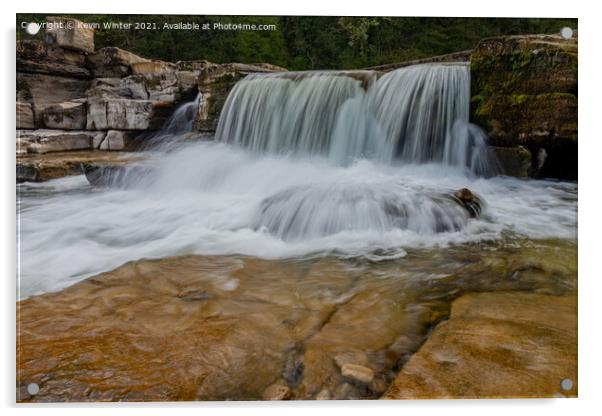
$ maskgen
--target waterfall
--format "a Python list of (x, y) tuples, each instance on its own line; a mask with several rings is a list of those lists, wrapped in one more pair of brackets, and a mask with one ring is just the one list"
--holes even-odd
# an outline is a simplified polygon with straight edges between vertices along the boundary
[(194, 100), (180, 104), (169, 118), (160, 129), (149, 137), (145, 139), (145, 149), (160, 150), (168, 150), (184, 138), (193, 133), (194, 123), (199, 105), (202, 98), (202, 94), (197, 94)]
[(435, 163), (466, 167), (476, 174), (487, 174), (490, 166), (485, 135), (469, 122), (470, 76), (468, 65), (462, 64), (427, 64), (399, 69), (378, 77), (374, 71), (311, 71), (307, 72), (251, 75), (238, 82), (229, 95), (222, 111), (216, 134), (216, 140), (246, 147), (255, 152), (286, 153), (305, 156), (322, 155), (344, 166), (361, 157), (391, 163), (398, 161), (410, 164)]
[(260, 230), (264, 229), (286, 241), (300, 241), (318, 238), (343, 232), (364, 232), (369, 231), (385, 233), (392, 229), (402, 229), (425, 235), (431, 235), (436, 233), (461, 230), (467, 225), (468, 218), (464, 209), (450, 198), (437, 192), (425, 191), (419, 193), (403, 184), (393, 182), (385, 184), (334, 183), (292, 187), (264, 199), (261, 204), (254, 220), (253, 228)]
[(77, 176), (39, 183), (19, 184), (18, 212), (21, 297), (59, 289), (132, 260), (185, 255), (239, 255), (279, 259), (294, 259), (319, 256), (359, 257), (374, 261), (402, 258), (408, 249), (424, 249), (497, 240), (514, 248), (527, 239), (576, 239), (577, 184), (571, 183), (521, 180), (502, 176), (485, 179), (469, 172), (488, 173), (492, 166), (487, 157), (486, 135), (468, 122), (469, 74), (466, 65), (436, 65), (408, 67), (382, 75), (369, 71), (306, 72), (248, 76), (236, 84), (223, 107), (216, 140), (194, 140), (193, 122), (199, 99), (180, 105), (151, 142), (153, 151), (123, 166), (84, 165), (85, 178)]

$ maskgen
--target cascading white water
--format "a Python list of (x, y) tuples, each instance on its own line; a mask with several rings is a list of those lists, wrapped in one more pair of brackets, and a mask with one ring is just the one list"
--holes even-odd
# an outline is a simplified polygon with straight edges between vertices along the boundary
[(198, 94), (194, 100), (180, 104), (161, 128), (150, 136), (145, 139), (144, 148), (156, 150), (167, 150), (176, 144), (185, 136), (192, 133), (198, 107), (202, 98), (202, 94)]
[(367, 71), (355, 72), (324, 71), (314, 72), (252, 75), (237, 83), (227, 100), (221, 115), (216, 136), (217, 140), (243, 146), (255, 151), (304, 155), (323, 155), (342, 164), (347, 164), (358, 158), (368, 158), (390, 163), (396, 160), (416, 164), (432, 162), (465, 167), (478, 174), (490, 173), (489, 155), (485, 138), (469, 123), (470, 72), (465, 64), (430, 64), (413, 66), (390, 72), (377, 79), (376, 73)]
[(432, 235), (440, 232), (459, 231), (467, 225), (468, 218), (464, 209), (450, 198), (431, 190), (426, 190), (418, 194), (412, 188), (400, 183), (391, 182), (386, 184), (326, 183), (309, 186), (296, 186), (277, 193), (263, 200), (255, 218), (254, 229), (265, 229), (274, 235), (287, 241), (301, 241), (346, 232), (387, 232), (393, 229), (410, 230), (421, 235)]
[[(131, 260), (191, 254), (240, 254), (269, 258), (285, 258), (321, 255), (361, 256), (373, 260), (403, 258), (406, 249), (436, 247), (489, 240), (520, 244), (526, 239), (551, 238), (575, 239), (577, 186), (569, 183), (518, 180), (504, 177), (487, 178), (468, 172), (485, 173), (489, 167), (484, 134), (468, 123), (468, 74), (465, 65), (429, 65), (395, 71), (378, 78), (371, 72), (325, 72), (252, 76), (240, 81), (232, 91), (223, 110), (216, 142), (181, 140), (189, 137), (197, 102), (182, 104), (154, 139), (155, 150), (141, 155), (142, 160), (123, 168), (107, 168), (102, 187), (91, 187), (84, 177), (65, 178), (41, 184), (18, 184), (19, 246), (19, 288), (21, 297), (59, 289)], [(474, 219), (449, 195), (466, 186), (488, 204), (482, 215)]]
[(251, 75), (238, 83), (229, 95), (221, 114), (216, 135), (217, 140), (238, 144), (256, 151), (275, 153), (297, 153), (303, 155), (322, 154), (329, 149), (330, 139), (340, 106), (347, 100), (360, 94), (362, 90), (360, 81), (350, 77), (343, 72), (309, 72), (300, 74), (280, 74)]

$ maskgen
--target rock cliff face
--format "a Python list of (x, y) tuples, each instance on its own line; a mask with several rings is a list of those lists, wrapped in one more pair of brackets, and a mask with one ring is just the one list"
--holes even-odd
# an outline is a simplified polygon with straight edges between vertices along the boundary
[[(201, 97), (196, 128), (201, 132), (211, 133), (215, 130), (222, 105), (235, 82), (250, 73), (281, 71), (286, 69), (267, 64), (244, 65), (240, 64), (217, 64), (204, 61), (192, 61), (172, 63), (147, 59), (114, 47), (94, 49), (93, 30), (85, 27), (78, 20), (70, 19), (73, 29), (68, 29), (63, 18), (48, 17), (50, 23), (63, 23), (63, 28), (51, 24), (46, 33), (45, 41), (29, 40), (18, 41), (16, 49), (17, 77), (16, 119), (18, 164), (21, 168), (33, 166), (27, 160), (28, 154), (90, 150), (134, 150), (140, 143), (144, 133), (159, 129), (180, 102), (191, 100), (200, 93)], [(36, 174), (37, 179), (46, 175)]]
[(567, 179), (577, 179), (577, 37), (568, 40), (552, 35), (533, 35), (491, 38), (481, 41), (471, 55), (472, 100), (471, 119), (486, 130), (490, 138), (490, 142), (507, 173), (517, 176), (551, 177)]

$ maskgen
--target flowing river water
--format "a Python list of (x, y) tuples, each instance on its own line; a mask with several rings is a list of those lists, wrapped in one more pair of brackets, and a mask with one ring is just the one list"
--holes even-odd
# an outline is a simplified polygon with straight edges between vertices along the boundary
[[(398, 70), (378, 78), (372, 73), (317, 72), (251, 76), (239, 82), (228, 97), (214, 140), (178, 140), (191, 135), (194, 102), (185, 106), (158, 136), (163, 145), (141, 153), (143, 159), (115, 172), (107, 172), (103, 186), (91, 186), (84, 175), (18, 186), (19, 299), (60, 291), (99, 273), (111, 271), (128, 262), (146, 259), (165, 259), (139, 263), (148, 272), (129, 274), (127, 266), (107, 275), (122, 278), (119, 291), (102, 292), (103, 304), (119, 312), (121, 298), (139, 294), (140, 285), (148, 288), (154, 308), (173, 318), (159, 335), (170, 336), (169, 330), (189, 328), (190, 323), (179, 320), (161, 299), (176, 285), (178, 299), (185, 299), (186, 286), (208, 298), (210, 314), (257, 317), (262, 324), (249, 322), (243, 345), (288, 367), (289, 384), (315, 395), (327, 379), (341, 398), (378, 396), (383, 390), (376, 387), (337, 392), (342, 380), (330, 377), (325, 354), (362, 352), (388, 383), (404, 354), (415, 351), (430, 324), (446, 314), (449, 299), (468, 291), (522, 290), (558, 294), (576, 291), (577, 184), (562, 181), (517, 179), (498, 175), (482, 131), (468, 123), (470, 73), (465, 65), (427, 65)], [(219, 387), (192, 398), (256, 398), (266, 381), (257, 385), (250, 366), (239, 390)], [(473, 219), (450, 195), (466, 187), (482, 201), (482, 214)], [(74, 286), (72, 291), (57, 295), (55, 302), (76, 305), (83, 311), (85, 286)], [(266, 340), (259, 332), (267, 330), (262, 319), (287, 322), (288, 328)], [(130, 301), (127, 316), (138, 315), (140, 327), (147, 325), (149, 308)], [(295, 375), (294, 355), (306, 353), (304, 376)], [(62, 311), (65, 322), (82, 318), (74, 308)], [(370, 328), (364, 342), (355, 336)], [(103, 316), (103, 311), (92, 308), (87, 313)], [(386, 351), (397, 349), (391, 362)]]

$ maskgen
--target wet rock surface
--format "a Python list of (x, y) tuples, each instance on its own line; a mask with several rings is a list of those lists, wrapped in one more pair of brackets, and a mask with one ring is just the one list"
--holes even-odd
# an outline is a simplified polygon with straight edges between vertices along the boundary
[[(438, 325), (423, 346), (410, 358), (388, 390), (384, 397), (390, 399), (458, 398), (543, 397), (577, 397), (577, 296), (555, 296), (518, 292), (502, 293), (486, 293), (465, 295), (453, 302), (450, 319)], [(565, 390), (560, 384), (565, 379), (572, 380), (572, 387)]]
[[(18, 329), (17, 382), (19, 401), (102, 401), (315, 399), (379, 398), (400, 371), (410, 370), (414, 352), (434, 343), (441, 353), (454, 354), (457, 345), (435, 342), (439, 322), (448, 318), (451, 301), (467, 292), (520, 290), (537, 299), (560, 299), (576, 290), (576, 245), (557, 241), (530, 242), (521, 247), (475, 246), (410, 252), (403, 260), (379, 263), (331, 258), (273, 261), (233, 256), (192, 256), (131, 262), (113, 271), (95, 276), (61, 291), (28, 298), (17, 304)], [(571, 303), (528, 302), (534, 314), (522, 323), (518, 312), (507, 318), (515, 321), (496, 330), (506, 343), (505, 349), (517, 352), (533, 339), (540, 340), (539, 346), (553, 350), (556, 342), (551, 319), (571, 308)], [(467, 324), (454, 333), (477, 340), (498, 316), (474, 315), (461, 298), (452, 307), (452, 318), (440, 328), (453, 325), (454, 320), (465, 319)], [(562, 373), (570, 364), (570, 353), (560, 362), (542, 360), (536, 364), (542, 375)], [(487, 395), (467, 373), (461, 373), (467, 389)], [(23, 393), (32, 381), (41, 387), (36, 396)], [(521, 386), (500, 394), (521, 396), (524, 392)], [(516, 372), (501, 373), (509, 384)], [(442, 397), (449, 393), (433, 390), (430, 397)], [(494, 299), (486, 302), (489, 311), (496, 311)], [(510, 330), (518, 325), (522, 328), (519, 338)], [(507, 352), (505, 356), (520, 361), (521, 355)], [(570, 326), (570, 318), (562, 317), (563, 325)], [(512, 294), (519, 304), (520, 295)], [(498, 302), (500, 312), (506, 307)], [(525, 360), (532, 356), (527, 350)]]
[(121, 166), (140, 159), (138, 155), (126, 155), (113, 152), (97, 151), (71, 151), (67, 152), (50, 153), (43, 155), (29, 155), (17, 156), (16, 171), (16, 177), (17, 183), (26, 182), (38, 182), (70, 176), (84, 174), (82, 164), (94, 164), (94, 166)]
[(119, 164), (106, 164), (93, 162), (93, 163), (86, 162), (81, 164), (81, 168), (91, 186), (122, 188), (140, 185), (134, 178), (140, 178), (154, 173), (151, 167), (137, 165), (127, 166), (127, 163)]

